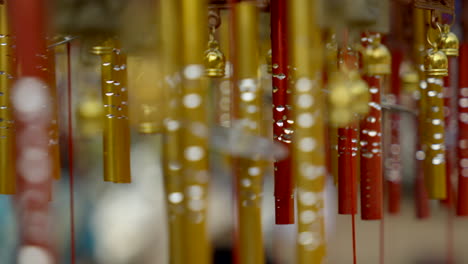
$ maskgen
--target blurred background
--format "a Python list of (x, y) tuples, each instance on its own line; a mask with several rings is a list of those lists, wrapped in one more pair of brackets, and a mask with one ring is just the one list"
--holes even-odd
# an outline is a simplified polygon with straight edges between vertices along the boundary
[[(119, 28), (123, 37), (123, 45), (129, 52), (128, 64), (129, 78), (130, 118), (132, 125), (131, 164), (133, 183), (118, 185), (102, 181), (102, 135), (99, 57), (90, 55), (88, 51), (93, 42), (92, 38), (75, 39), (71, 43), (72, 75), (68, 76), (66, 71), (67, 55), (65, 48), (58, 47), (56, 62), (57, 79), (60, 102), (60, 142), (67, 142), (69, 135), (66, 129), (67, 122), (66, 85), (68, 78), (72, 78), (73, 90), (74, 132), (73, 139), (74, 143), (76, 256), (78, 264), (140, 264), (169, 263), (168, 252), (168, 231), (163, 180), (161, 152), (163, 137), (160, 133), (146, 134), (139, 133), (142, 123), (148, 122), (157, 132), (165, 115), (165, 103), (162, 87), (163, 75), (157, 59), (161, 56), (155, 48), (160, 41), (157, 32), (159, 25), (152, 14), (157, 1), (143, 0), (128, 1), (82, 1), (81, 10), (72, 9), (63, 2), (57, 4), (56, 27), (71, 27), (77, 31), (94, 32), (88, 28), (101, 26), (95, 30)], [(416, 129), (414, 116), (401, 111), (401, 143), (403, 191), (401, 212), (397, 215), (384, 215), (384, 237), (380, 235), (380, 221), (363, 221), (356, 215), (356, 239), (357, 259), (359, 264), (373, 264), (379, 261), (379, 241), (383, 241), (385, 252), (385, 264), (438, 264), (447, 263), (447, 256), (453, 254), (455, 263), (468, 263), (468, 218), (454, 217), (453, 210), (435, 201), (430, 203), (431, 217), (422, 220), (416, 218), (413, 188), (416, 173), (414, 163)], [(213, 126), (213, 133), (218, 136), (212, 139), (213, 150), (210, 154), (211, 175), (208, 212), (210, 236), (213, 242), (213, 253), (214, 263), (232, 263), (233, 252), (234, 211), (233, 178), (222, 140), (228, 137), (221, 117), (220, 126)], [(269, 263), (294, 264), (296, 225), (279, 226), (274, 224), (273, 167), (272, 162), (265, 173), (262, 208), (265, 250)], [(352, 262), (352, 216), (337, 214), (336, 188), (331, 179), (327, 182), (325, 207), (328, 245), (328, 263), (344, 264)], [(62, 178), (54, 183), (51, 205), (53, 209), (53, 229), (60, 263), (70, 263), (70, 193), (67, 144), (61, 144), (62, 160)], [(18, 238), (13, 197), (0, 196), (0, 263), (15, 263)], [(261, 67), (262, 87), (265, 93), (264, 104), (264, 126), (271, 129), (271, 76), (267, 72), (266, 59)], [(210, 104), (215, 105), (219, 103), (216, 98), (223, 92), (222, 81), (210, 81)], [(261, 17), (261, 38), (265, 43), (269, 38), (269, 16), (265, 12)], [(227, 45), (223, 29), (227, 25), (223, 24), (218, 34), (221, 46)], [(74, 25), (69, 13), (89, 24)], [(269, 46), (263, 45), (260, 53), (266, 58)], [(212, 123), (218, 122), (214, 113), (210, 118)], [(455, 32), (460, 33), (460, 29), (455, 26)], [(36, 262), (31, 259), (30, 263), (47, 264)], [(116, 25), (107, 21), (115, 21)]]

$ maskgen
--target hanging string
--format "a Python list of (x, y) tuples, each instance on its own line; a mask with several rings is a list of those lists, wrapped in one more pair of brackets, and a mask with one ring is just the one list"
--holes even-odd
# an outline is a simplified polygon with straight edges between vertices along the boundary
[(353, 259), (353, 264), (357, 264), (356, 244), (356, 236), (355, 219), (355, 214), (351, 214), (352, 222), (352, 241)]
[(71, 46), (70, 42), (66, 42), (67, 58), (67, 74), (68, 112), (68, 145), (69, 167), (69, 184), (70, 206), (70, 221), (71, 259), (71, 264), (75, 264), (76, 257), (75, 244), (75, 234), (74, 211), (74, 177), (73, 168), (74, 170), (73, 161), (73, 139), (72, 108), (72, 94), (71, 65)]
[(384, 264), (385, 256), (385, 238), (384, 233), (385, 235), (384, 224), (384, 214), (385, 216), (384, 212), (380, 221), (380, 252), (379, 250), (380, 262), (378, 263), (383, 264)]

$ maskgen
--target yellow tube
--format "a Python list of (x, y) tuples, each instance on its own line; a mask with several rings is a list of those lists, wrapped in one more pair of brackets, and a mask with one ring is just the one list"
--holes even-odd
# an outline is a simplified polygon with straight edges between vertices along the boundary
[(182, 51), (182, 72), (183, 90), (182, 94), (183, 128), (182, 134), (183, 144), (184, 201), (186, 216), (184, 220), (185, 240), (184, 250), (186, 263), (197, 264), (211, 263), (211, 252), (206, 221), (207, 215), (206, 208), (208, 204), (207, 198), (209, 175), (208, 150), (208, 136), (209, 126), (207, 118), (208, 114), (206, 100), (208, 92), (206, 80), (203, 79), (204, 72), (203, 61), (204, 51), (207, 41), (207, 2), (203, 0), (182, 0), (182, 38), (183, 42)]
[(3, 45), (0, 45), (0, 71), (4, 72), (0, 76), (0, 194), (14, 194), (16, 190), (15, 163), (15, 139), (13, 123), (12, 110), (10, 103), (9, 97), (11, 85), (12, 84), (11, 79), (13, 72), (11, 57), (12, 53), (10, 43), (7, 14), (7, 8), (5, 4), (0, 4), (0, 41)]
[(116, 147), (117, 164), (115, 163), (118, 177), (115, 182), (118, 183), (131, 183), (130, 150), (130, 130), (128, 106), (128, 80), (126, 64), (127, 60), (126, 54), (124, 54), (119, 48), (114, 50), (113, 54), (114, 58), (113, 70), (114, 92), (117, 96), (118, 103), (116, 109), (117, 126), (118, 128), (116, 132), (119, 142)]
[(323, 197), (326, 170), (325, 165), (324, 122), (323, 118), (324, 108), (324, 99), (321, 91), (322, 85), (321, 75), (322, 65), (322, 55), (321, 34), (316, 15), (318, 5), (318, 1), (310, 0), (291, 0), (289, 8), (290, 12), (290, 30), (292, 46), (292, 68), (296, 68), (294, 75), (295, 84), (293, 90), (295, 128), (293, 146), (293, 171), (296, 180), (298, 197), (297, 202), (298, 218), (297, 225), (298, 231), (297, 242), (297, 264), (323, 263), (326, 255), (326, 242), (324, 226)]
[(103, 149), (103, 157), (104, 181), (117, 182), (119, 178), (118, 174), (117, 165), (118, 161), (117, 156), (117, 146), (122, 143), (118, 141), (117, 131), (118, 131), (117, 113), (116, 109), (119, 104), (118, 99), (114, 92), (113, 66), (115, 61), (113, 59), (113, 45), (112, 41), (108, 40), (101, 46), (93, 47), (92, 52), (93, 53), (101, 56), (101, 91), (103, 103), (104, 113)]
[[(237, 76), (237, 83), (236, 87), (239, 98), (235, 98), (238, 103), (238, 111), (237, 116), (242, 124), (244, 132), (257, 136), (261, 134), (262, 120), (262, 90), (259, 84), (258, 74), (258, 53), (259, 49), (258, 18), (258, 10), (255, 2), (240, 2), (235, 5), (234, 14), (236, 22), (234, 36), (237, 55), (235, 59), (235, 64)], [(237, 163), (238, 167), (236, 178), (238, 192), (237, 197), (239, 248), (239, 263), (252, 264), (262, 264), (265, 262), (262, 232), (261, 217), (261, 200), (264, 168), (262, 162), (253, 158), (240, 158)], [(256, 111), (251, 111), (251, 109), (256, 109)]]
[(55, 60), (55, 48), (47, 49), (47, 54), (46, 58), (47, 62), (47, 76), (50, 93), (52, 100), (52, 119), (50, 127), (50, 140), (49, 142), (51, 159), (53, 163), (53, 167), (52, 172), (54, 179), (60, 179), (61, 168), (60, 155), (59, 134), (58, 105), (57, 90), (56, 83)]
[(166, 203), (169, 231), (169, 256), (171, 264), (182, 264), (189, 263), (185, 257), (185, 245), (189, 246), (197, 241), (187, 241), (184, 230), (184, 224), (188, 221), (185, 217), (184, 204), (183, 153), (181, 123), (181, 100), (180, 95), (182, 88), (179, 74), (181, 63), (181, 51), (182, 46), (180, 41), (181, 27), (179, 16), (181, 10), (180, 1), (168, 0), (161, 0), (157, 15), (160, 17), (161, 45), (161, 52), (163, 63), (163, 68), (164, 80), (163, 84), (165, 101), (174, 103), (167, 103), (168, 112), (164, 120), (163, 151), (163, 162), (164, 184), (166, 196)]

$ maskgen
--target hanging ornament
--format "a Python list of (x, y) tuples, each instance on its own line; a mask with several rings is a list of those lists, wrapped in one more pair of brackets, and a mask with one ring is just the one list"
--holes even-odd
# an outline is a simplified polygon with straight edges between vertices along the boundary
[[(431, 28), (428, 31), (428, 41), (432, 49), (430, 49), (425, 57), (424, 63), (427, 86), (426, 91), (427, 108), (426, 109), (426, 129), (425, 144), (422, 146), (425, 147), (424, 168), (424, 172), (426, 183), (428, 187), (429, 197), (433, 199), (445, 199), (447, 195), (445, 173), (445, 146), (444, 142), (445, 136), (442, 92), (443, 82), (443, 77), (448, 75), (448, 60), (446, 55), (439, 49), (440, 44), (431, 40)], [(437, 31), (434, 33), (439, 35), (443, 32), (437, 23)]]
[(441, 202), (448, 206), (452, 206), (454, 201), (454, 194), (452, 180), (452, 175), (454, 171), (455, 162), (454, 161), (455, 156), (452, 139), (451, 135), (455, 135), (454, 126), (452, 100), (454, 93), (451, 77), (454, 75), (453, 66), (452, 67), (455, 58), (459, 53), (458, 47), (459, 43), (457, 36), (454, 33), (450, 32), (450, 25), (445, 24), (441, 25), (442, 33), (439, 41), (440, 43), (440, 50), (446, 54), (449, 64), (449, 75), (444, 78), (443, 98), (444, 104), (444, 124), (446, 132), (445, 144), (446, 148), (445, 152), (446, 170), (447, 198)]
[(215, 38), (215, 30), (219, 27), (221, 23), (220, 19), (219, 12), (215, 12), (211, 11), (209, 14), (209, 20), (211, 30), (209, 35), (208, 48), (205, 52), (204, 57), (205, 70), (205, 74), (209, 77), (217, 78), (224, 77), (225, 75), (226, 60), (224, 55), (220, 49), (218, 41)]
[(101, 80), (102, 86), (101, 90), (104, 110), (103, 154), (104, 180), (116, 183), (128, 183), (130, 182), (129, 141), (127, 103), (127, 88), (121, 85), (126, 85), (125, 68), (121, 64), (122, 60), (120, 50), (116, 50), (115, 40), (109, 38), (100, 46), (93, 47), (91, 51), (93, 54), (101, 56)]
[(381, 94), (383, 87), (384, 76), (389, 75), (391, 71), (391, 56), (389, 51), (381, 42), (381, 37), (379, 33), (368, 34), (365, 44), (364, 45), (363, 56), (363, 77), (369, 87), (368, 92), (371, 97), (370, 104), (370, 111), (368, 115), (364, 116), (360, 124), (360, 145), (361, 149), (360, 168), (361, 175), (360, 179), (361, 193), (361, 217), (365, 220), (370, 220), (381, 219), (383, 216), (383, 184), (382, 151), (382, 119)]
[(15, 132), (13, 120), (13, 110), (10, 101), (10, 97), (12, 85), (12, 81), (14, 77), (14, 69), (12, 55), (11, 35), (9, 31), (7, 11), (6, 5), (3, 2), (0, 6), (0, 70), (3, 74), (0, 74), (0, 194), (14, 194), (16, 190), (15, 149)]

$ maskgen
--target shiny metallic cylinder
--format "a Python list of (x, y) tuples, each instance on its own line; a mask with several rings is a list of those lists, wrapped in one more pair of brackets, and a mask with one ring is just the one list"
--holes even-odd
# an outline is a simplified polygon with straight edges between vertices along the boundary
[[(261, 135), (262, 117), (261, 113), (262, 103), (262, 90), (259, 84), (258, 75), (258, 62), (259, 58), (258, 49), (258, 9), (254, 2), (240, 2), (235, 5), (234, 10), (235, 21), (234, 42), (237, 54), (234, 65), (237, 78), (236, 90), (239, 97), (235, 99), (238, 103), (237, 119), (242, 123), (242, 129), (247, 133), (254, 135)], [(261, 218), (261, 203), (263, 176), (264, 169), (261, 161), (253, 158), (239, 158), (236, 183), (238, 192), (237, 197), (238, 234), (239, 238), (239, 262), (247, 264), (259, 264), (265, 262), (263, 244)], [(257, 109), (253, 112), (249, 109)]]
[(131, 167), (130, 163), (131, 141), (128, 105), (128, 84), (127, 61), (127, 56), (121, 49), (115, 49), (113, 53), (115, 63), (113, 66), (113, 70), (114, 90), (120, 98), (116, 109), (117, 113), (116, 117), (118, 124), (118, 140), (120, 143), (116, 146), (117, 150), (118, 161), (117, 165), (118, 174), (117, 183), (131, 183)]
[(430, 216), (430, 210), (427, 189), (424, 183), (424, 177), (425, 179), (423, 160), (425, 154), (423, 149), (425, 133), (426, 94), (425, 90), (427, 86), (425, 78), (423, 62), (424, 60), (424, 53), (426, 45), (426, 38), (425, 11), (414, 7), (414, 19), (413, 23), (414, 37), (414, 46), (413, 59), (415, 63), (419, 78), (418, 91), (419, 97), (416, 98), (419, 110), (418, 117), (418, 137), (416, 157), (416, 172), (415, 190), (416, 212), (417, 217), (421, 219), (426, 218)]
[(7, 12), (5, 4), (0, 4), (0, 71), (4, 73), (0, 75), (0, 194), (13, 194), (16, 192), (15, 157), (15, 138), (12, 112), (13, 110), (10, 104), (10, 91), (12, 83), (13, 73), (12, 61), (11, 38), (9, 33)]
[[(271, 20), (272, 70), (272, 83), (273, 87), (272, 91), (273, 105), (273, 128), (274, 140), (283, 145), (286, 149), (291, 150), (290, 145), (293, 134), (291, 118), (290, 119), (291, 111), (290, 97), (288, 93), (289, 89), (288, 47), (287, 26), (287, 0), (271, 0)], [(288, 156), (281, 160), (276, 160), (274, 165), (275, 187), (274, 193), (275, 197), (275, 220), (276, 224), (294, 224), (294, 181), (291, 168), (291, 156)]]
[(427, 99), (426, 126), (427, 130), (424, 132), (427, 134), (425, 148), (424, 171), (429, 197), (433, 199), (445, 199), (447, 195), (446, 180), (445, 146), (444, 142), (445, 136), (443, 105), (442, 91), (443, 87), (443, 78), (427, 77), (426, 81), (427, 83)]
[(324, 97), (322, 93), (322, 53), (321, 32), (317, 21), (318, 1), (304, 0), (291, 0), (288, 7), (290, 16), (290, 36), (292, 53), (291, 68), (296, 68), (294, 75), (293, 102), (296, 107), (294, 111), (295, 131), (293, 146), (293, 172), (295, 176), (297, 191), (297, 213), (298, 217), (297, 224), (298, 231), (297, 244), (297, 256), (296, 263), (300, 264), (319, 263), (325, 262), (326, 252), (326, 242), (324, 226), (323, 198), (326, 170), (325, 158), (324, 111)]
[(118, 125), (116, 111), (119, 104), (119, 99), (114, 92), (113, 66), (115, 62), (114, 60), (113, 51), (114, 47), (112, 41), (108, 40), (101, 46), (92, 47), (92, 53), (101, 56), (101, 87), (102, 101), (104, 110), (103, 155), (104, 181), (117, 182), (119, 178), (117, 167), (118, 169), (117, 146), (122, 143), (118, 141), (117, 131)]
[[(171, 264), (184, 264), (189, 262), (185, 260), (185, 251), (184, 247), (188, 238), (184, 234), (185, 212), (184, 203), (183, 154), (181, 120), (182, 116), (180, 95), (182, 91), (180, 75), (182, 55), (180, 51), (182, 47), (180, 40), (181, 28), (181, 23), (177, 16), (180, 12), (180, 1), (168, 0), (161, 0), (157, 15), (160, 17), (161, 43), (161, 52), (163, 63), (164, 82), (163, 84), (166, 101), (171, 103), (167, 104), (168, 111), (164, 120), (163, 149), (163, 164), (164, 184), (166, 199), (166, 206), (169, 231), (169, 260)], [(197, 243), (194, 241), (189, 241), (189, 243)]]
[[(446, 199), (447, 195), (445, 144), (444, 105), (443, 93), (444, 77), (448, 75), (448, 60), (446, 55), (442, 51), (437, 50), (438, 46), (433, 46), (427, 53), (424, 60), (424, 71), (426, 78), (425, 100), (426, 100), (425, 124), (423, 149), (425, 154), (424, 157), (424, 173), (430, 199), (437, 199), (441, 200)], [(428, 36), (432, 31), (428, 30)]]
[(184, 159), (183, 163), (185, 210), (186, 215), (184, 223), (185, 240), (184, 251), (186, 259), (186, 263), (203, 264), (211, 262), (211, 248), (207, 231), (207, 210), (208, 202), (207, 197), (209, 176), (208, 143), (208, 118), (207, 103), (208, 86), (204, 76), (203, 56), (207, 41), (207, 2), (203, 0), (182, 0), (182, 38), (183, 43), (182, 50), (182, 76), (183, 88), (182, 93), (183, 129), (182, 135)]
[(45, 69), (48, 75), (47, 78), (50, 89), (51, 96), (52, 102), (52, 121), (50, 127), (50, 139), (49, 143), (50, 149), (50, 153), (53, 163), (53, 175), (54, 179), (60, 179), (61, 175), (61, 169), (60, 148), (59, 139), (60, 135), (59, 126), (58, 101), (57, 94), (56, 75), (55, 54), (55, 48), (51, 48), (47, 50), (47, 54), (45, 57), (46, 61), (45, 64), (47, 65)]

